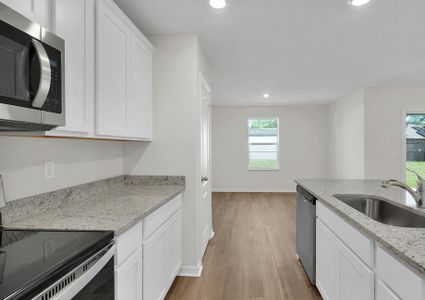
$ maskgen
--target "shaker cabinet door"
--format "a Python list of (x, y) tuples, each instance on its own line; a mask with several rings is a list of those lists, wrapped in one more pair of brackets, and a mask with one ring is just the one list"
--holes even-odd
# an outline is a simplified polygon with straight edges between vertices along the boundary
[(128, 136), (127, 107), (129, 92), (129, 79), (131, 75), (129, 69), (129, 56), (131, 44), (131, 32), (125, 20), (106, 1), (97, 1), (97, 17), (96, 32), (97, 36), (96, 57), (96, 76), (97, 80), (96, 95), (96, 134), (101, 135), (123, 137)]
[(58, 128), (58, 131), (53, 131), (52, 135), (61, 135), (63, 131), (88, 134), (93, 131), (94, 121), (94, 23), (94, 0), (53, 0), (52, 13), (52, 21), (54, 33), (65, 40), (65, 98), (66, 126)]
[(131, 256), (127, 258), (125, 262), (120, 265), (116, 270), (116, 299), (121, 300), (138, 300), (142, 299), (142, 288), (143, 284), (142, 277), (142, 248), (138, 248)]
[(340, 242), (339, 253), (339, 287), (340, 285), (339, 299), (350, 300), (356, 300), (360, 299), (367, 300), (374, 300), (374, 273), (350, 250)]
[(144, 273), (143, 284), (144, 287), (143, 294), (144, 299), (156, 300), (161, 299), (165, 294), (165, 267), (164, 263), (165, 249), (165, 229), (162, 227), (146, 240), (143, 245), (143, 275)]
[(1, 0), (1, 2), (23, 15), (29, 19), (50, 30), (49, 13), (49, 8), (50, 2), (47, 0)]
[(147, 140), (152, 140), (152, 52), (137, 35), (138, 34), (132, 34), (131, 57), (131, 87), (128, 105), (129, 136), (135, 138)]
[(165, 270), (167, 289), (170, 287), (175, 277), (180, 269), (182, 262), (182, 228), (181, 209), (172, 216), (168, 222), (165, 235)]
[(325, 225), (317, 218), (316, 231), (316, 284), (324, 300), (336, 300), (338, 293), (338, 254), (338, 249), (333, 235)]

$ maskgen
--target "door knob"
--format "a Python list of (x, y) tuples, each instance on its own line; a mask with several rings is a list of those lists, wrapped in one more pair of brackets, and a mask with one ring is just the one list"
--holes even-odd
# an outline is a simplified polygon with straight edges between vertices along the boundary
[(208, 177), (204, 176), (202, 177), (201, 178), (201, 182), (207, 182), (209, 180)]

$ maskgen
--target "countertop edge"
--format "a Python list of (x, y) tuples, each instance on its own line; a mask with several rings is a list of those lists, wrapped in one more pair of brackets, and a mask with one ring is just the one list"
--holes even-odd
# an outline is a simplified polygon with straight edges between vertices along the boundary
[(149, 215), (180, 194), (185, 190), (185, 186), (181, 186), (181, 189), (176, 191), (173, 193), (169, 195), (152, 207), (144, 212), (139, 216), (131, 221), (126, 225), (113, 231), (116, 237), (122, 234), (133, 226), (137, 223), (144, 219), (145, 217)]

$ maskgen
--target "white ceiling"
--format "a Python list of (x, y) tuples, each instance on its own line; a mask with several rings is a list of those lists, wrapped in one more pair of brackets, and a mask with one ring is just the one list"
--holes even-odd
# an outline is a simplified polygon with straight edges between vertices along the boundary
[[(360, 88), (374, 86), (406, 73), (425, 62), (425, 0), (374, 0), (365, 7), (358, 8), (348, 5), (346, 0), (227, 0), (228, 7), (220, 11), (210, 8), (207, 0), (115, 0), (145, 34), (170, 34), (195, 33), (199, 35), (202, 47), (211, 69), (214, 105), (271, 104), (297, 104), (326, 103)], [(272, 96), (266, 100), (261, 98), (262, 92), (269, 92)], [(418, 82), (414, 74), (406, 77)]]

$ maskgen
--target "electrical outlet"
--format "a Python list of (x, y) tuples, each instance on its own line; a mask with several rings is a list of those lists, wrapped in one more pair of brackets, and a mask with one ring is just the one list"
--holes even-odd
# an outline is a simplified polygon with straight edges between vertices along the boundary
[(49, 179), (53, 179), (55, 175), (55, 162), (53, 161), (44, 161), (44, 177), (46, 180)]
[(116, 164), (118, 169), (122, 169), (123, 167), (123, 159), (122, 155), (117, 155), (116, 158)]
[(55, 249), (54, 239), (52, 238), (43, 242), (43, 252), (44, 260), (48, 260), (51, 256), (54, 253)]

